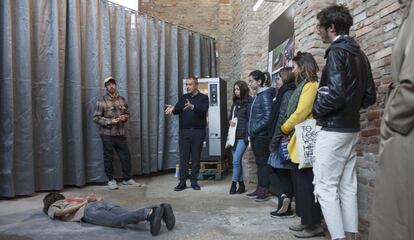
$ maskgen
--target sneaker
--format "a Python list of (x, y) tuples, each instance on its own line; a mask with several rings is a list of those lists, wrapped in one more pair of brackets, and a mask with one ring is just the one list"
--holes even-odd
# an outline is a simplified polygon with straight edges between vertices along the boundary
[(187, 188), (186, 183), (185, 181), (180, 181), (178, 185), (174, 188), (174, 191), (181, 191), (186, 189)]
[(168, 230), (172, 230), (174, 228), (175, 224), (175, 217), (173, 212), (172, 207), (170, 204), (166, 203), (162, 203), (160, 206), (164, 209), (163, 218), (164, 221)]
[(282, 214), (288, 211), (290, 207), (291, 200), (287, 196), (283, 194), (278, 200), (278, 209), (279, 207), (278, 212), (280, 214)]
[(277, 210), (270, 213), (270, 214), (272, 218), (286, 218), (295, 217), (295, 215), (293, 211), (291, 210), (289, 210), (283, 213), (279, 213)]
[(295, 233), (294, 236), (298, 238), (312, 238), (314, 237), (325, 236), (324, 231), (324, 229), (319, 225), (312, 225), (314, 226), (310, 226), (304, 229), (303, 231)]
[(143, 185), (137, 182), (133, 179), (132, 178), (128, 180), (123, 180), (122, 183), (122, 185), (128, 185), (141, 187)]
[(161, 221), (163, 216), (164, 210), (164, 208), (160, 207), (157, 207), (153, 208), (151, 213), (148, 219), (150, 223), (150, 229), (151, 235), (155, 236), (158, 235), (159, 232), (161, 227)]
[(115, 179), (113, 179), (107, 182), (109, 183), (107, 185), (110, 190), (114, 190), (119, 188), (118, 187), (117, 183)]
[(298, 231), (298, 232), (302, 231), (308, 227), (309, 227), (308, 225), (296, 224), (297, 225), (293, 225), (289, 226), (289, 229), (293, 231)]

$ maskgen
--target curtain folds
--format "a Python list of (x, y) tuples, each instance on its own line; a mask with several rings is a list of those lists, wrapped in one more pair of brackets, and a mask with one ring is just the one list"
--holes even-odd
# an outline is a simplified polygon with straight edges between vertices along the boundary
[[(119, 93), (128, 99), (130, 114), (128, 126), (128, 138), (134, 175), (147, 174), (174, 167), (178, 160), (178, 118), (164, 116), (164, 103), (174, 104), (177, 100), (182, 79), (192, 75), (203, 77), (216, 77), (215, 51), (213, 39), (167, 23), (155, 18), (144, 16), (104, 0), (97, 1), (79, 0), (56, 1), (40, 0), (3, 0), (0, 10), (0, 59), (0, 80), (2, 84), (0, 94), (0, 197), (9, 197), (31, 194), (39, 190), (58, 190), (67, 185), (81, 186), (86, 183), (106, 181), (103, 166), (102, 145), (97, 126), (93, 121), (92, 117), (97, 99), (105, 93), (103, 79), (113, 75), (118, 81)], [(121, 176), (119, 161), (114, 161), (115, 176)]]

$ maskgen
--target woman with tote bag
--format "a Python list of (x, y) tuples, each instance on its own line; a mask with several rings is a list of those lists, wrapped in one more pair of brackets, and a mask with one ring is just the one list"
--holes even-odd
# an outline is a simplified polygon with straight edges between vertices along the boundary
[(289, 101), (296, 87), (295, 82), (295, 76), (292, 71), (292, 67), (285, 67), (279, 71), (277, 83), (278, 92), (272, 107), (271, 123), (269, 131), (269, 136), (271, 136), (271, 140), (269, 148), (270, 154), (268, 161), (268, 163), (271, 167), (271, 173), (269, 177), (269, 184), (275, 189), (278, 199), (278, 203), (276, 211), (272, 211), (270, 215), (275, 218), (289, 216), (293, 216), (294, 214), (291, 210), (291, 203), (293, 195), (293, 183), (291, 173), (294, 166), (293, 165), (286, 153), (287, 149), (286, 137), (280, 130), (281, 125), (283, 123)]
[(303, 52), (298, 52), (293, 59), (293, 71), (296, 77), (296, 88), (289, 101), (286, 113), (286, 120), (281, 127), (281, 131), (292, 136), (289, 142), (288, 147), (289, 155), (294, 166), (293, 170), (295, 191), (296, 209), (296, 214), (302, 219), (300, 224), (289, 227), (289, 230), (296, 231), (295, 236), (301, 238), (306, 238), (324, 235), (324, 231), (321, 225), (322, 215), (319, 203), (315, 203), (313, 180), (313, 175), (312, 168), (305, 168), (299, 169), (299, 158), (296, 146), (296, 135), (294, 131), (296, 125), (299, 124), (312, 117), (311, 112), (317, 93), (318, 84), (317, 73), (319, 69), (315, 60), (310, 53)]
[[(245, 192), (245, 187), (243, 178), (242, 159), (244, 153), (248, 144), (248, 138), (247, 127), (249, 120), (249, 116), (252, 98), (249, 94), (249, 89), (247, 83), (243, 81), (237, 81), (233, 87), (233, 103), (231, 109), (231, 114), (229, 123), (230, 127), (229, 129), (229, 134), (234, 134), (234, 136), (228, 136), (228, 142), (226, 143), (226, 147), (232, 147), (233, 165), (233, 171), (232, 182), (229, 193), (232, 194), (241, 194)], [(237, 181), (240, 185), (236, 191)], [(232, 128), (233, 126), (233, 130), (230, 130)]]

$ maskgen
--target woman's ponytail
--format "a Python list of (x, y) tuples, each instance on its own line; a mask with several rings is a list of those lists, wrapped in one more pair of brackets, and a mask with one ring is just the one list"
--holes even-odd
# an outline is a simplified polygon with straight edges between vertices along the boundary
[(254, 70), (256, 71), (252, 71), (249, 75), (249, 77), (251, 77), (256, 81), (261, 81), (260, 87), (261, 86), (267, 86), (267, 87), (271, 86), (271, 80), (269, 72), (262, 72), (259, 70)]

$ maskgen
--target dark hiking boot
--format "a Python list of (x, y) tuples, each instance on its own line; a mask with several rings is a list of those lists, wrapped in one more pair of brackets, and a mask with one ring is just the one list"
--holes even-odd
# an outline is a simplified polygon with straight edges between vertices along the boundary
[(152, 210), (152, 212), (149, 217), (150, 227), (150, 229), (151, 235), (155, 236), (158, 235), (159, 232), (161, 227), (161, 221), (163, 216), (164, 210), (162, 207), (154, 207)]
[(175, 224), (175, 216), (173, 212), (172, 207), (170, 204), (166, 203), (162, 203), (160, 206), (164, 209), (163, 217), (163, 221), (164, 221), (168, 230), (172, 230), (174, 228)]

